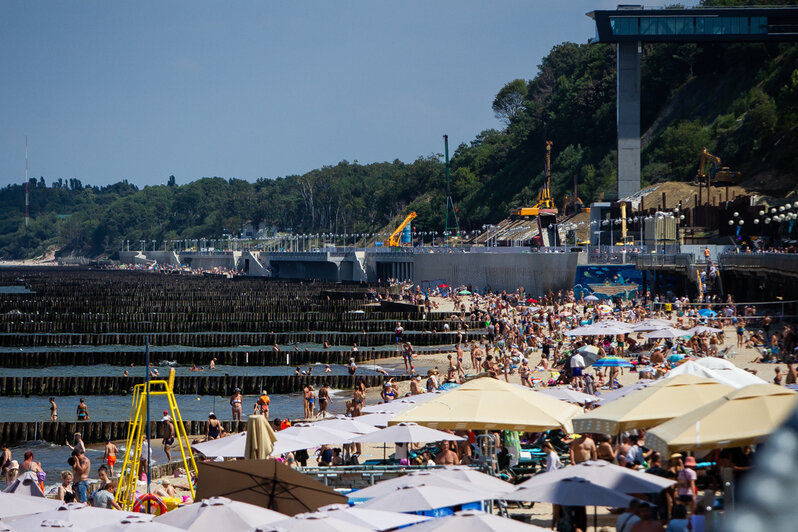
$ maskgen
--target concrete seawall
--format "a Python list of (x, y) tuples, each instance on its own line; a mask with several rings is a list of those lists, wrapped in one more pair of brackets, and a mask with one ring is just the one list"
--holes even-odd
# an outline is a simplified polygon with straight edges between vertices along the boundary
[(437, 279), (444, 280), (451, 286), (472, 285), (476, 290), (488, 286), (494, 291), (515, 291), (522, 285), (527, 293), (539, 295), (549, 290), (572, 289), (579, 253), (500, 253), (483, 252), (479, 253), (434, 253), (430, 254), (418, 253), (414, 254), (414, 280), (418, 282)]
[[(235, 388), (240, 388), (245, 395), (260, 394), (264, 388), (271, 394), (283, 394), (300, 392), (307, 383), (319, 388), (325, 382), (335, 389), (353, 389), (358, 378), (363, 378), (368, 387), (381, 386), (385, 378), (380, 375), (358, 375), (262, 376), (179, 376), (175, 378), (174, 394), (203, 395), (230, 395)], [(89, 377), (0, 377), (0, 395), (9, 396), (50, 395), (54, 396), (65, 395), (126, 395), (132, 391), (134, 385), (143, 383), (145, 379), (138, 377), (103, 376)], [(398, 380), (407, 380), (409, 376), (393, 376)]]

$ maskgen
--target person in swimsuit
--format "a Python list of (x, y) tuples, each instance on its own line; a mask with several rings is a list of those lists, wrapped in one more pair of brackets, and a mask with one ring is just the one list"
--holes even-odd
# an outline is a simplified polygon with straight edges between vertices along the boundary
[(262, 395), (258, 398), (257, 404), (260, 410), (260, 414), (265, 416), (268, 420), (269, 414), (270, 399), (268, 395), (267, 390), (262, 390)]
[(230, 400), (230, 402), (232, 409), (232, 417), (233, 421), (241, 421), (242, 412), (243, 408), (242, 406), (243, 398), (240, 388), (236, 388), (233, 395)]
[(361, 416), (362, 412), (362, 409), (364, 405), (364, 395), (360, 388), (355, 388), (353, 395), (353, 417)]
[(381, 392), (381, 396), (384, 402), (385, 403), (389, 403), (395, 398), (396, 394), (390, 382), (386, 382), (383, 387), (383, 389)]
[(110, 469), (110, 476), (114, 476), (114, 467), (116, 460), (116, 455), (118, 452), (118, 447), (109, 439), (105, 443), (104, 455), (103, 459), (105, 460), (107, 464)]
[(76, 411), (77, 415), (77, 421), (86, 421), (90, 419), (87, 406), (85, 402), (84, 398), (81, 398), (78, 406)]
[(58, 416), (57, 409), (57, 405), (53, 396), (49, 398), (50, 408), (50, 421), (57, 421)]
[(58, 497), (62, 502), (67, 503), (74, 502), (76, 498), (75, 492), (74, 492), (72, 487), (73, 473), (69, 471), (63, 471), (61, 474), (62, 484), (58, 486)]
[(6, 444), (2, 444), (2, 457), (0, 457), (0, 462), (2, 468), (0, 472), (5, 475), (11, 465), (12, 459), (12, 454), (10, 450)]
[(206, 441), (217, 439), (222, 436), (225, 432), (224, 428), (218, 420), (212, 411), (208, 416), (209, 419), (207, 424), (206, 431)]
[(319, 417), (325, 418), (327, 414), (327, 408), (331, 403), (331, 399), (328, 388), (328, 384), (324, 383), (322, 387), (318, 392), (319, 406)]
[(167, 463), (172, 461), (171, 451), (171, 447), (174, 442), (175, 428), (170, 417), (166, 416), (162, 420), (164, 427), (163, 439), (162, 440), (164, 451), (167, 458)]
[(305, 396), (305, 400), (307, 405), (308, 419), (312, 418), (314, 416), (315, 408), (315, 397), (316, 397), (314, 389), (312, 385), (309, 385)]

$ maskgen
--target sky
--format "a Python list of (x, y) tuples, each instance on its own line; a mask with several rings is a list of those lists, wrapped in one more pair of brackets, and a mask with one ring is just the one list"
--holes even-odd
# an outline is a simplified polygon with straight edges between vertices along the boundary
[[(125, 179), (139, 186), (165, 184), (172, 174), (180, 185), (206, 176), (254, 180), (302, 173), (344, 160), (366, 163), (399, 160), (407, 162), (443, 151), (443, 134), (449, 134), (450, 152), (485, 129), (501, 127), (490, 106), (501, 86), (516, 78), (533, 79), (541, 59), (556, 45), (567, 41), (585, 43), (595, 32), (587, 11), (616, 8), (618, 0), (500, 0), (400, 0), (211, 1), (201, 0), (56, 1), (2, 0), (0, 6), (0, 187), (25, 181), (25, 135), (28, 139), (29, 176), (52, 180), (78, 178), (85, 184), (108, 185)], [(655, 0), (647, 8), (671, 3)]]

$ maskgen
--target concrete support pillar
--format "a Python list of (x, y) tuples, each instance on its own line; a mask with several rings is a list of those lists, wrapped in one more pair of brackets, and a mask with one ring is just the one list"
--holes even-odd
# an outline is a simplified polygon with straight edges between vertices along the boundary
[(641, 43), (617, 43), (617, 120), (618, 142), (618, 200), (636, 192), (640, 189), (640, 135), (640, 115)]

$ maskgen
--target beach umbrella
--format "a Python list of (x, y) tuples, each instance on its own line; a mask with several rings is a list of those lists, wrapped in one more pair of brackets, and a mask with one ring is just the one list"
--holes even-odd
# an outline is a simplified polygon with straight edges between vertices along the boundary
[(417, 423), (409, 422), (403, 422), (374, 432), (365, 434), (355, 437), (350, 440), (353, 443), (421, 443), (443, 441), (463, 441), (464, 438), (445, 432), (418, 425)]
[(600, 313), (605, 314), (609, 314), (613, 312), (613, 308), (608, 305), (604, 304), (597, 307)]
[(567, 387), (545, 387), (537, 389), (539, 393), (564, 401), (571, 403), (580, 404), (595, 402), (600, 400), (598, 397), (580, 392)]
[(242, 530), (256, 526), (286, 519), (286, 515), (255, 505), (236, 501), (223, 497), (211, 497), (189, 505), (182, 506), (155, 518), (154, 522), (171, 526), (192, 532), (216, 532), (228, 530)]
[(692, 334), (688, 331), (669, 327), (652, 331), (644, 335), (645, 338), (650, 339), (673, 339), (692, 336)]
[[(475, 491), (488, 498), (499, 498), (504, 494), (515, 491), (514, 486), (504, 481), (484, 474), (480, 477), (468, 477), (464, 475), (456, 475), (443, 469), (434, 469), (436, 470), (415, 471), (403, 476), (381, 481), (371, 486), (350, 493), (349, 497), (353, 499), (368, 499), (388, 495), (399, 489), (417, 486), (439, 486), (445, 488)], [(493, 480), (484, 481), (483, 476)]]
[(265, 459), (270, 456), (273, 450), (273, 445), (277, 438), (266, 417), (262, 415), (249, 415), (247, 422), (247, 433), (244, 458), (253, 459)]
[(243, 458), (245, 455), (247, 432), (242, 432), (237, 434), (233, 434), (220, 438), (192, 445), (192, 449), (200, 453), (208, 458)]
[(378, 530), (374, 527), (355, 524), (349, 521), (340, 519), (334, 516), (323, 513), (306, 513), (296, 515), (291, 518), (263, 526), (256, 527), (252, 532), (372, 532)]
[(197, 497), (201, 499), (219, 496), (255, 505), (288, 515), (313, 511), (322, 506), (335, 503), (346, 503), (346, 498), (313, 478), (271, 459), (265, 460), (241, 460), (221, 462), (201, 462), (197, 464), (199, 473)]
[(687, 330), (695, 335), (707, 333), (719, 333), (724, 331), (721, 329), (700, 325), (699, 325)]
[(471, 295), (471, 292), (467, 290), (463, 290), (459, 292), (459, 295)]
[(316, 514), (324, 514), (352, 524), (369, 528), (380, 531), (388, 530), (407, 526), (413, 524), (430, 520), (433, 518), (427, 516), (367, 509), (361, 508), (357, 506), (353, 507), (346, 504), (336, 504), (323, 507), (317, 510)]
[(571, 336), (601, 336), (627, 334), (632, 332), (630, 328), (624, 324), (604, 324), (603, 322), (599, 322), (593, 324), (579, 327), (565, 332), (566, 335)]
[(271, 455), (273, 458), (289, 452), (310, 448), (315, 446), (313, 445), (309, 445), (308, 442), (295, 436), (293, 438), (292, 436), (283, 434), (285, 430), (276, 432), (277, 441), (273, 445), (273, 449)]
[[(6, 523), (19, 530), (41, 530), (43, 521), (60, 521), (71, 523), (75, 528), (86, 529), (115, 524), (125, 519), (129, 513), (119, 511), (93, 507), (78, 503), (65, 503), (52, 510), (5, 520)], [(147, 514), (143, 514), (148, 519), (152, 519)]]
[(602, 405), (605, 405), (638, 390), (642, 389), (654, 383), (655, 381), (648, 379), (644, 379), (633, 382), (635, 383), (629, 385), (602, 393), (599, 395)]
[(732, 362), (722, 358), (711, 356), (708, 356), (699, 358), (693, 360), (697, 365), (713, 370), (740, 369)]
[(294, 425), (279, 432), (278, 441), (280, 437), (288, 437), (294, 440), (302, 441), (306, 444), (304, 448), (317, 447), (326, 444), (338, 444), (347, 442), (355, 435), (352, 433), (326, 428), (317, 423), (301, 423)]
[(560, 429), (572, 433), (570, 419), (582, 411), (579, 407), (553, 398), (524, 387), (507, 383), (487, 377), (470, 380), (458, 388), (438, 396), (396, 416), (387, 423), (391, 425), (407, 422), (412, 422), (432, 428), (456, 430), (511, 430), (533, 432), (554, 429)]
[(77, 526), (70, 522), (66, 521), (51, 519), (45, 519), (38, 522), (37, 528), (19, 528), (6, 523), (0, 523), (0, 532), (25, 532), (33, 530), (44, 530), (56, 532), (63, 529), (66, 532), (87, 532), (86, 528)]
[(717, 312), (710, 309), (702, 309), (698, 311), (698, 314), (703, 317), (711, 317), (713, 318), (717, 316)]
[(677, 353), (673, 353), (667, 357), (667, 361), (671, 363), (675, 363), (680, 361), (686, 357), (682, 354)]
[[(685, 362), (679, 366), (670, 370), (665, 376), (666, 379), (680, 375), (691, 375), (708, 379), (711, 379), (734, 388), (740, 388), (754, 384), (764, 384), (765, 381), (753, 374), (735, 366), (722, 368), (720, 362), (710, 361), (703, 363), (700, 362), (707, 359), (696, 359)], [(707, 366), (713, 366), (718, 369), (713, 369)]]
[(727, 448), (744, 446), (761, 442), (781, 425), (798, 405), (798, 393), (773, 384), (764, 383), (747, 386), (730, 392), (714, 401), (707, 403), (656, 427), (646, 433), (645, 445), (666, 455), (673, 452), (692, 450), (709, 450), (722, 447)]
[(440, 284), (439, 283), (438, 288), (449, 288), (449, 285), (448, 285), (444, 283), (445, 284)]
[(667, 321), (659, 319), (655, 319), (651, 318), (632, 325), (632, 330), (635, 332), (642, 332), (659, 330), (660, 329), (671, 326), (671, 323)]
[(627, 507), (632, 497), (582, 478), (575, 477), (561, 478), (544, 483), (543, 482), (527, 487), (521, 487), (515, 492), (507, 496), (507, 500), (512, 500), (534, 502), (548, 502), (554, 504), (569, 506), (590, 506)]
[(140, 514), (127, 515), (121, 522), (114, 524), (108, 524), (98, 527), (90, 529), (86, 532), (179, 532), (184, 531), (184, 529), (158, 522), (152, 521)]
[(633, 367), (633, 365), (627, 360), (620, 357), (605, 357), (600, 359), (593, 363), (593, 367), (597, 368), (612, 367)]
[(399, 512), (409, 512), (428, 511), (482, 501), (488, 497), (475, 491), (468, 491), (460, 489), (426, 485), (400, 487), (388, 494), (377, 497), (358, 505), (362, 508)]
[(586, 367), (588, 367), (595, 363), (600, 357), (600, 351), (598, 347), (590, 345), (585, 345), (577, 349), (577, 350), (583, 357)]
[(33, 471), (26, 471), (18, 476), (14, 481), (3, 490), (4, 493), (11, 493), (42, 498), (46, 497), (39, 484), (37, 473)]
[(609, 403), (575, 417), (573, 423), (575, 432), (588, 433), (618, 434), (627, 430), (652, 427), (684, 414), (697, 407), (719, 398), (733, 389), (714, 380), (687, 375), (681, 375), (668, 379), (664, 379)]
[(378, 403), (364, 407), (360, 412), (369, 413), (398, 413), (408, 409), (416, 405), (431, 399), (443, 392), (429, 392), (402, 398), (386, 403)]
[(590, 294), (583, 299), (586, 301), (599, 301), (599, 298), (596, 296), (592, 294)]
[(456, 512), (452, 515), (434, 519), (408, 528), (406, 532), (524, 532), (545, 531), (550, 530), (524, 523), (517, 520), (500, 517), (492, 514), (476, 510), (463, 510)]
[(372, 425), (358, 421), (358, 418), (352, 418), (341, 416), (336, 416), (335, 418), (327, 419), (316, 423), (326, 429), (330, 429), (357, 434), (365, 434), (377, 431), (378, 429)]
[(16, 517), (55, 509), (63, 504), (61, 501), (39, 497), (34, 497), (27, 495), (0, 492), (0, 519), (6, 520)]
[(556, 470), (536, 475), (516, 487), (520, 488), (530, 488), (538, 485), (545, 484), (572, 477), (578, 477), (608, 489), (627, 494), (644, 493), (656, 493), (673, 485), (675, 481), (640, 471), (612, 464), (603, 460), (592, 460), (569, 466)]
[(388, 422), (392, 419), (398, 414), (395, 413), (369, 413), (369, 414), (357, 417), (358, 422), (365, 423), (371, 425), (375, 427), (384, 427), (388, 426)]

